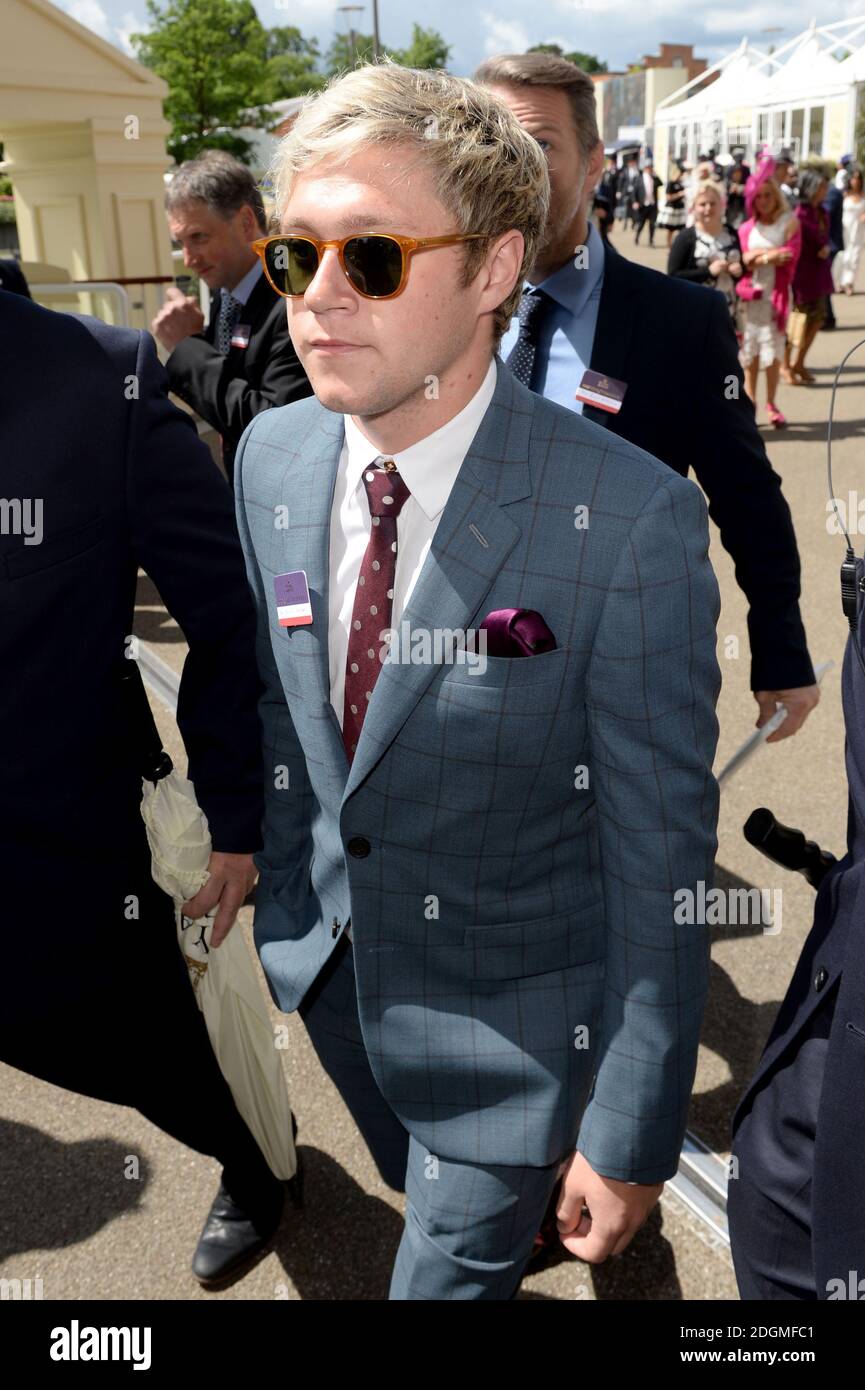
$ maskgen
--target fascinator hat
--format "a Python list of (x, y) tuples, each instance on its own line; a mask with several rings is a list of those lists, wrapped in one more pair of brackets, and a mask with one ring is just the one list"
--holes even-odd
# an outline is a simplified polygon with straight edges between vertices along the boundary
[(753, 216), (753, 202), (757, 191), (765, 182), (773, 176), (776, 166), (776, 162), (772, 155), (765, 152), (760, 155), (756, 169), (746, 181), (745, 190), (745, 201), (746, 211), (749, 218)]

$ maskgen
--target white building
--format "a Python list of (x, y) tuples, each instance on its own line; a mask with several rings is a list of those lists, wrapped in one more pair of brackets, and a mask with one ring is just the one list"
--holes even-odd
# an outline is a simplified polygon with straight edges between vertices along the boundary
[(660, 103), (655, 113), (655, 163), (662, 178), (671, 162), (683, 157), (693, 163), (700, 153), (712, 147), (723, 152), (738, 144), (744, 147), (750, 160), (765, 141), (775, 152), (786, 146), (796, 160), (812, 155), (838, 161), (841, 155), (855, 151), (855, 134), (865, 88), (865, 16), (825, 26), (812, 25), (770, 55), (743, 38), (739, 47)]

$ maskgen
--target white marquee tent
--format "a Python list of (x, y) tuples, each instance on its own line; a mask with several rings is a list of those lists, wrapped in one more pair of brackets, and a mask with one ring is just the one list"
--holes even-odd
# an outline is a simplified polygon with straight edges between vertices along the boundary
[(656, 163), (663, 177), (671, 160), (682, 157), (694, 162), (700, 153), (712, 147), (724, 151), (741, 144), (751, 158), (765, 141), (774, 149), (789, 148), (796, 159), (812, 154), (837, 161), (843, 153), (854, 151), (856, 127), (865, 88), (865, 16), (821, 27), (814, 20), (809, 28), (772, 53), (764, 52), (743, 38), (739, 47), (659, 104), (655, 114), (654, 137)]

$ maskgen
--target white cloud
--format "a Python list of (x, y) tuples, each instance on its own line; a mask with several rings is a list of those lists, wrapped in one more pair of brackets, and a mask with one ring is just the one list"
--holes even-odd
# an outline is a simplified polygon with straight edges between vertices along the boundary
[(64, 7), (71, 17), (106, 40), (111, 40), (111, 29), (106, 12), (98, 0), (69, 0)]
[(120, 20), (115, 26), (115, 40), (128, 55), (134, 56), (134, 51), (130, 39), (130, 34), (147, 32), (149, 25), (148, 21), (141, 19), (132, 10), (128, 10), (123, 13)]
[(485, 30), (484, 47), (486, 55), (505, 53), (521, 53), (529, 47), (531, 40), (523, 24), (517, 20), (504, 20), (489, 11), (481, 11), (481, 20)]

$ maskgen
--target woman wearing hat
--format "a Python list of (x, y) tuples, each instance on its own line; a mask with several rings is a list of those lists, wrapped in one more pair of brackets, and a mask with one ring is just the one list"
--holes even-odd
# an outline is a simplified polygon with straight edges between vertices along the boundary
[(767, 373), (767, 415), (774, 428), (782, 428), (787, 422), (775, 401), (784, 349), (792, 280), (800, 249), (801, 237), (799, 225), (773, 176), (775, 163), (771, 156), (762, 155), (754, 174), (747, 180), (745, 196), (747, 219), (738, 230), (745, 272), (737, 284), (737, 292), (743, 303), (743, 338), (740, 357), (745, 374), (746, 391), (756, 407), (758, 378), (761, 369)]

